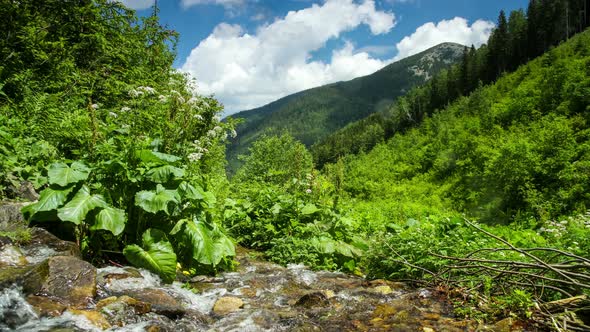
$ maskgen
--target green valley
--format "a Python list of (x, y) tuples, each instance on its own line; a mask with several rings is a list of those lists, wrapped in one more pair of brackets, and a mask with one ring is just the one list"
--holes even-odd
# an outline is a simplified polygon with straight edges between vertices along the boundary
[(373, 74), (346, 82), (340, 82), (296, 93), (254, 110), (244, 111), (231, 116), (234, 119), (241, 119), (242, 123), (236, 126), (237, 136), (228, 147), (227, 156), (231, 170), (235, 171), (239, 164), (237, 156), (245, 153), (252, 143), (264, 134), (280, 134), (286, 131), (309, 147), (313, 144), (349, 123), (366, 117), (373, 113), (387, 109), (396, 98), (404, 94), (412, 88), (425, 82), (435, 74), (459, 60), (463, 54), (464, 46), (450, 43), (445, 43), (391, 64)]

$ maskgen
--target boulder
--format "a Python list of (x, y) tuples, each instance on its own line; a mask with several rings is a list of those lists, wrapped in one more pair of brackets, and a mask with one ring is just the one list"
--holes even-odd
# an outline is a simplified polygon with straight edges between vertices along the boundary
[(213, 308), (213, 312), (218, 315), (226, 315), (233, 312), (240, 310), (244, 306), (244, 302), (240, 298), (234, 297), (221, 297), (215, 303)]
[(25, 225), (25, 221), (23, 216), (20, 210), (25, 206), (31, 204), (30, 202), (22, 202), (2, 201), (0, 204), (0, 230), (11, 230), (15, 228), (15, 226), (20, 226)]
[(48, 259), (48, 274), (46, 279), (41, 288), (40, 292), (46, 295), (56, 297), (60, 299), (65, 303), (74, 308), (83, 308), (89, 306), (96, 295), (97, 288), (96, 285), (96, 268), (89, 263), (72, 256), (56, 256)]
[(47, 297), (34, 295), (29, 295), (26, 299), (28, 303), (32, 306), (37, 314), (41, 317), (56, 317), (61, 315), (68, 307), (56, 300)]
[(5, 267), (0, 269), (0, 290), (14, 284), (22, 286), (25, 295), (32, 294), (37, 292), (40, 290), (48, 275), (48, 266), (47, 261), (39, 264), (24, 266), (13, 266)]
[(31, 228), (32, 236), (30, 243), (24, 248), (28, 251), (32, 251), (36, 248), (47, 248), (51, 249), (55, 251), (55, 255), (66, 256), (73, 256), (78, 258), (82, 257), (81, 253), (76, 243), (68, 241), (65, 241), (60, 239), (43, 228), (34, 227)]
[(24, 266), (28, 264), (26, 257), (22, 251), (19, 247), (11, 244), (3, 246), (0, 250), (0, 268), (8, 266)]
[(303, 295), (295, 304), (297, 306), (301, 306), (306, 308), (310, 308), (320, 306), (325, 306), (329, 305), (329, 298), (327, 293), (325, 292), (318, 291), (320, 292), (314, 292)]
[(107, 320), (100, 312), (93, 310), (80, 310), (70, 309), (69, 311), (73, 314), (83, 316), (95, 326), (103, 330), (110, 329), (111, 325)]
[(126, 290), (124, 294), (139, 301), (150, 304), (152, 312), (174, 319), (181, 317), (186, 313), (186, 310), (179, 301), (172, 296), (161, 289), (151, 288), (143, 288), (145, 289)]

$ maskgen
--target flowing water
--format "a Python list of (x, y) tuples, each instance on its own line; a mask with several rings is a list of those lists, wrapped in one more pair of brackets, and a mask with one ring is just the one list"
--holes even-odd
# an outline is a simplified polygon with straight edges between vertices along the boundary
[[(402, 284), (380, 280), (372, 281), (338, 272), (312, 271), (301, 265), (280, 266), (253, 258), (251, 253), (242, 250), (238, 258), (239, 266), (236, 272), (223, 273), (215, 277), (200, 276), (171, 284), (163, 284), (159, 277), (148, 271), (125, 267), (108, 267), (96, 269), (96, 297), (84, 308), (64, 307), (55, 315), (40, 314), (39, 305), (29, 305), (31, 297), (16, 285), (4, 288), (0, 294), (0, 331), (151, 331), (333, 331), (463, 331), (471, 329), (469, 324), (453, 318), (451, 307), (434, 292), (425, 289), (411, 290)], [(0, 265), (35, 264), (61, 252), (49, 247), (25, 248), (16, 253), (0, 258)], [(38, 298), (46, 295), (36, 294)]]

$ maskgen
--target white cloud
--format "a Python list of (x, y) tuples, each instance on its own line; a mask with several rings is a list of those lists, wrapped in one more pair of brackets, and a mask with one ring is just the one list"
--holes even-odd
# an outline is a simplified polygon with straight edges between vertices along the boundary
[(321, 5), (316, 4), (302, 10), (290, 12), (284, 17), (262, 26), (253, 34), (245, 33), (239, 25), (219, 24), (209, 36), (194, 48), (182, 67), (183, 71), (191, 73), (197, 80), (200, 92), (204, 94), (215, 94), (217, 98), (225, 104), (227, 114), (263, 105), (294, 92), (337, 81), (351, 79), (358, 76), (369, 74), (381, 68), (389, 62), (371, 58), (367, 52), (355, 52), (353, 44), (347, 41), (341, 49), (334, 50), (329, 62), (311, 60), (312, 52), (322, 49), (328, 40), (340, 37), (343, 32), (354, 30), (362, 24), (367, 25), (373, 34), (381, 34), (389, 32), (395, 24), (395, 14), (376, 10), (374, 0), (368, 0), (358, 3), (352, 0), (327, 0)]
[(140, 10), (149, 8), (153, 6), (155, 2), (155, 0), (120, 0), (117, 2), (120, 2), (127, 7), (137, 10)]
[(455, 17), (454, 19), (441, 21), (436, 24), (429, 22), (419, 27), (413, 34), (402, 39), (396, 46), (399, 52), (395, 59), (398, 60), (418, 53), (444, 42), (453, 42), (468, 46), (473, 45), (478, 47), (487, 42), (494, 26), (493, 22), (481, 20), (477, 20), (470, 27), (466, 19), (459, 17)]

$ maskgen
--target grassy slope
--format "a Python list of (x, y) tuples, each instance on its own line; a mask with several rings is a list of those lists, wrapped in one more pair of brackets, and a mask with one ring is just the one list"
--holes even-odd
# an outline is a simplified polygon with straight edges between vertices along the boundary
[(445, 209), (458, 210), (489, 221), (525, 220), (531, 217), (545, 219), (583, 211), (590, 207), (590, 64), (590, 32), (586, 31), (511, 74), (503, 77), (495, 84), (478, 90), (425, 120), (419, 127), (397, 135), (366, 154), (348, 157), (346, 164), (346, 190), (353, 199), (351, 204), (358, 213), (375, 222), (390, 222), (394, 218), (404, 219), (424, 216)]
[[(245, 120), (237, 129), (238, 137), (228, 148), (228, 159), (232, 168), (236, 166), (236, 156), (245, 153), (252, 142), (259, 138), (264, 133), (279, 133), (286, 130), (305, 144), (309, 146), (351, 122), (358, 120), (387, 107), (393, 100), (426, 80), (425, 76), (415, 75), (410, 68), (414, 66), (425, 70), (431, 75), (446, 67), (451, 63), (458, 60), (462, 53), (462, 46), (455, 44), (442, 44), (424, 52), (392, 64), (370, 75), (345, 82), (335, 83), (294, 94), (257, 109), (241, 112), (232, 117)], [(440, 54), (439, 58), (430, 56), (436, 51)]]

